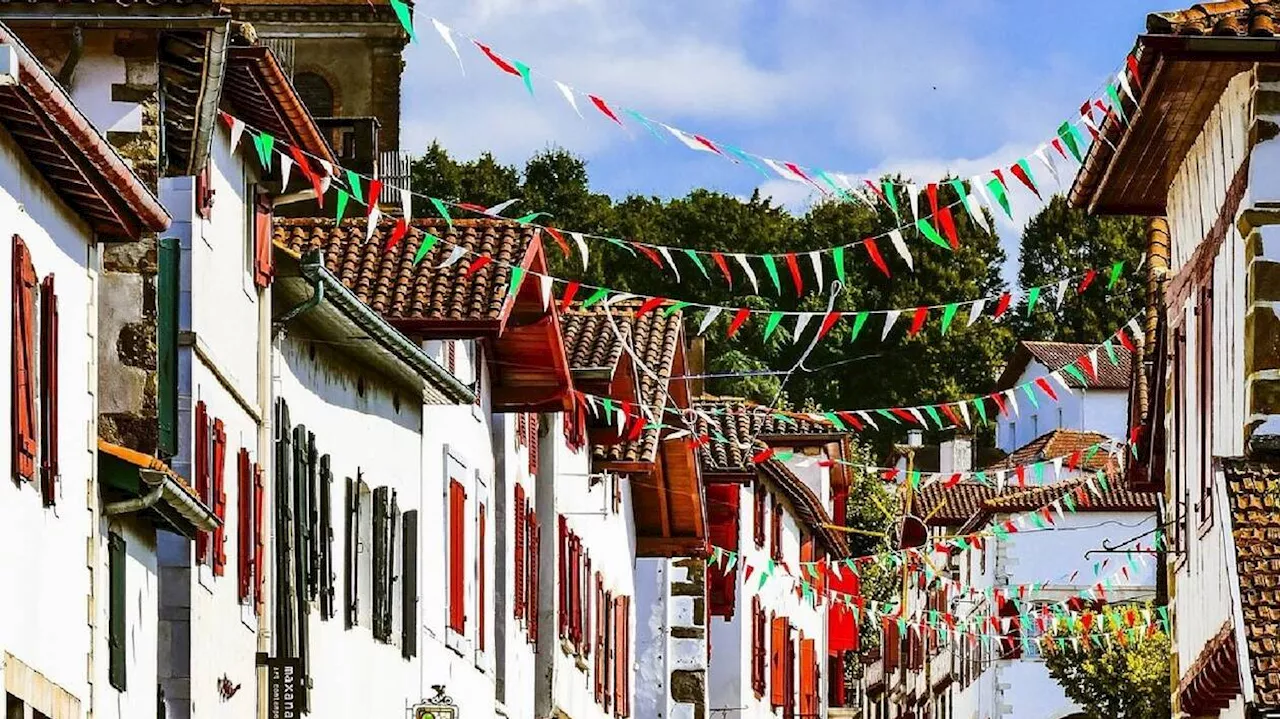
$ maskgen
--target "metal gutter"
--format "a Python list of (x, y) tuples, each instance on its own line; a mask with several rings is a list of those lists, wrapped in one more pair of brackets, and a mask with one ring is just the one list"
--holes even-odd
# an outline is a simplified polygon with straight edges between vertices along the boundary
[(311, 250), (300, 258), (300, 275), (316, 287), (318, 295), (340, 310), (367, 334), (374, 341), (438, 389), (450, 400), (465, 404), (475, 402), (474, 391), (455, 377), (424, 352), (421, 347), (394, 328), (353, 294), (331, 273), (324, 267), (322, 256), (318, 250)]
[(201, 89), (201, 96), (197, 103), (197, 112), (195, 134), (191, 156), (191, 164), (187, 174), (195, 174), (206, 164), (211, 151), (211, 146), (223, 84), (230, 36), (231, 19), (227, 19), (209, 31), (204, 78)]

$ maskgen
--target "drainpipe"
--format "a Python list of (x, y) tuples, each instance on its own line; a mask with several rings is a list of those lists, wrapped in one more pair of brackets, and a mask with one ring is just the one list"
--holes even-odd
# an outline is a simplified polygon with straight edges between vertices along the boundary
[(113, 516), (145, 510), (155, 505), (160, 499), (163, 493), (165, 475), (160, 472), (144, 469), (139, 469), (139, 475), (143, 482), (150, 487), (150, 491), (141, 497), (106, 504), (103, 508), (102, 512), (104, 516)]
[(57, 77), (58, 82), (64, 87), (70, 89), (73, 83), (74, 73), (83, 55), (84, 42), (82, 28), (78, 25), (72, 28), (72, 40), (70, 49), (67, 57), (59, 71)]
[(272, 321), (275, 329), (274, 335), (288, 322), (318, 306), (324, 300), (324, 285), (319, 277), (309, 278), (304, 278), (313, 287), (313, 295), (308, 299), (287, 310), (280, 316)]

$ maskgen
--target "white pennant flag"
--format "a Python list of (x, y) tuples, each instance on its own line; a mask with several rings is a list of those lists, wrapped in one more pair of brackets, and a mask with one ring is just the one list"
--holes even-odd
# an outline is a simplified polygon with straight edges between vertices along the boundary
[(796, 319), (796, 323), (793, 335), (793, 343), (798, 342), (803, 331), (811, 319), (816, 316), (816, 313), (798, 313)]
[(1088, 354), (1090, 366), (1094, 368), (1095, 373), (1098, 366), (1098, 349), (1094, 347)]
[(856, 414), (867, 424), (868, 424), (875, 429), (878, 430), (878, 425), (870, 414), (864, 411), (857, 411)]
[(451, 49), (457, 60), (463, 75), (465, 76), (465, 69), (457, 46), (452, 36), (451, 29), (433, 17), (432, 22), (435, 29), (447, 46)]
[[(992, 200), (989, 195), (981, 175), (975, 175), (970, 180), (970, 186), (973, 190), (972, 195), (977, 197), (980, 201), (978, 205), (976, 214), (981, 216), (983, 207), (995, 207)], [(985, 229), (987, 228), (984, 217), (983, 224)]]
[(290, 156), (284, 153), (280, 153), (281, 177), (281, 191), (287, 190), (291, 172), (294, 162)]
[(541, 290), (543, 305), (544, 309), (550, 306), (553, 288), (553, 279), (550, 275), (540, 274), (539, 278), (541, 285)]
[(995, 472), (996, 488), (998, 492), (1003, 492), (1006, 486), (1006, 472), (1003, 470), (998, 470)]
[(740, 264), (747, 275), (752, 285), (754, 294), (759, 294), (758, 281), (754, 270), (749, 263), (745, 255), (741, 254), (732, 254), (736, 261)]
[(1067, 293), (1070, 281), (1065, 279), (1058, 282), (1056, 288), (1056, 300), (1055, 309), (1060, 309), (1062, 303)]
[(230, 147), (232, 154), (236, 151), (241, 140), (245, 129), (245, 125), (243, 121), (233, 116), (230, 116)]
[(894, 310), (885, 311), (885, 321), (882, 336), (882, 341), (886, 340), (901, 312), (901, 310), (896, 309)]
[(326, 194), (332, 182), (334, 171), (334, 166), (329, 161), (322, 159), (317, 160), (322, 167), (323, 173), (321, 180), (321, 195)]
[(911, 270), (914, 272), (913, 259), (905, 242), (901, 233), (897, 228), (889, 231), (888, 235), (893, 246)]
[(1118, 84), (1127, 96), (1136, 104), (1139, 103), (1131, 88), (1130, 84), (1128, 80), (1126, 71), (1122, 70), (1117, 75)]
[(1053, 178), (1058, 187), (1061, 188), (1061, 181), (1056, 169), (1046, 152), (1046, 146), (1042, 145), (1033, 153), (1045, 166)]
[(1056, 381), (1067, 394), (1074, 394), (1074, 392), (1068, 384), (1063, 376), (1061, 370), (1050, 373), (1050, 377)]
[(956, 405), (958, 408), (961, 416), (966, 427), (972, 426), (968, 408), (966, 402), (961, 402)]
[(922, 427), (926, 427), (928, 426), (923, 417), (919, 409), (913, 407), (908, 410)]
[(376, 203), (371, 208), (367, 218), (366, 237), (366, 242), (371, 241), (380, 220), (381, 213)]
[(484, 210), (484, 214), (492, 216), (501, 216), (501, 213), (518, 202), (518, 198), (512, 198), (504, 201), (498, 204)]
[(761, 157), (760, 159), (780, 176), (785, 179), (802, 183), (806, 183), (806, 179), (775, 161), (770, 159)]
[(457, 263), (466, 254), (466, 247), (459, 245), (455, 245), (452, 249), (449, 255), (444, 262), (437, 266), (437, 269), (445, 269)]
[(1063, 462), (1063, 458), (1059, 456), (1054, 458), (1051, 463), (1053, 468), (1055, 481), (1061, 479), (1061, 469)]
[(399, 189), (401, 203), (402, 215), (406, 222), (409, 222), (412, 218), (412, 193), (407, 189)]
[(980, 299), (973, 302), (971, 306), (968, 318), (967, 326), (972, 326), (982, 315), (986, 300), (984, 299)]
[(913, 222), (918, 221), (918, 201), (919, 189), (915, 184), (908, 183), (906, 186), (909, 198), (909, 205), (911, 210)]
[(1005, 396), (1008, 402), (1011, 407), (1014, 418), (1019, 417), (1019, 409), (1016, 394), (1012, 389), (1004, 391)]
[(823, 270), (821, 254), (818, 250), (810, 253), (809, 255), (816, 279), (817, 286), (821, 292), (823, 283)]
[(670, 253), (668, 248), (663, 246), (658, 246), (657, 249), (671, 267), (673, 270), (677, 283), (681, 282), (681, 278), (679, 270)]
[(557, 80), (555, 84), (568, 103), (580, 118), (585, 119), (577, 103), (575, 94), (569, 86)]
[(696, 140), (694, 137), (678, 129), (663, 123), (657, 123), (660, 125), (687, 147), (693, 150), (714, 153), (712, 149)]
[(703, 335), (722, 311), (720, 307), (712, 306), (708, 310), (704, 316), (698, 330), (698, 335)]
[(1143, 338), (1143, 334), (1141, 330), (1141, 326), (1136, 318), (1134, 318), (1129, 320), (1126, 326), (1136, 341), (1141, 342)]
[(588, 246), (581, 232), (570, 232), (569, 234), (575, 242), (581, 254), (582, 258), (583, 269), (586, 270), (588, 266), (589, 252)]

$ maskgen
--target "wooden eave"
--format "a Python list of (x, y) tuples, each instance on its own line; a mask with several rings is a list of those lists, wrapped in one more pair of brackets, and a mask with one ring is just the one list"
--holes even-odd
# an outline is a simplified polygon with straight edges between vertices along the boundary
[(222, 96), (224, 109), (254, 128), (264, 131), (315, 156), (337, 165), (338, 161), (320, 129), (296, 92), (271, 50), (264, 46), (237, 46), (229, 48)]
[(638, 555), (648, 557), (705, 556), (707, 532), (705, 499), (697, 456), (690, 443), (684, 438), (660, 440), (655, 462), (628, 462), (597, 460), (593, 462), (593, 471), (609, 471), (632, 476), (631, 491)]
[(540, 239), (535, 236), (519, 265), (527, 272), (514, 298), (505, 303), (499, 319), (498, 334), (492, 343), (492, 357), (487, 358), (495, 380), (491, 395), (494, 412), (527, 411), (566, 411), (571, 409), (572, 377), (554, 302), (544, 303), (538, 275), (547, 273), (545, 254)]

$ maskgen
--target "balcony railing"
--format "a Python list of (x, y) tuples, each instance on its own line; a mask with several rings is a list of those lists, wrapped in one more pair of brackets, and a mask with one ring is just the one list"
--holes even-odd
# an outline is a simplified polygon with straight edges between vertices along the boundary
[(399, 188), (409, 189), (411, 184), (411, 173), (412, 157), (406, 153), (398, 151), (385, 151), (380, 153), (378, 162), (379, 178), (383, 183), (383, 188), (379, 200), (381, 204), (387, 205), (394, 209), (400, 207), (401, 200)]

